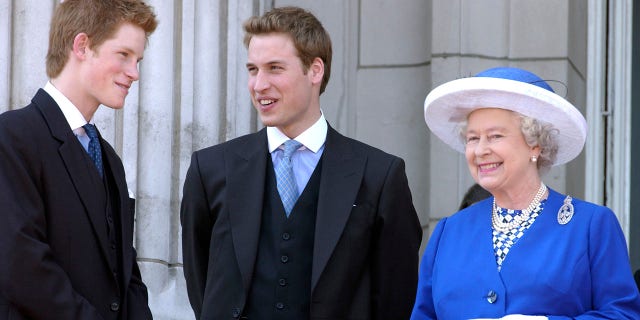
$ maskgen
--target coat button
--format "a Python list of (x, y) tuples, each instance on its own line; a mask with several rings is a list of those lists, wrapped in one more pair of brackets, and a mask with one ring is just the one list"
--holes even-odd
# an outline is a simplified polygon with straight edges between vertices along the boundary
[(495, 303), (498, 297), (497, 293), (492, 290), (490, 290), (487, 294), (486, 298), (489, 303), (491, 304)]
[(279, 285), (282, 286), (286, 286), (287, 283), (285, 278), (280, 278), (278, 281)]
[(241, 313), (240, 312), (239, 308), (233, 308), (232, 311), (232, 317), (236, 319), (239, 318)]
[(291, 235), (290, 234), (285, 232), (285, 233), (282, 234), (282, 239), (285, 240), (285, 241), (290, 239), (291, 237)]
[(276, 308), (276, 309), (280, 310), (284, 309), (284, 303), (280, 302), (278, 302), (278, 304), (277, 302), (275, 306)]
[(111, 302), (110, 309), (115, 312), (119, 311), (120, 306), (118, 302), (113, 302), (112, 304)]
[(282, 257), (281, 255), (281, 262), (283, 263), (287, 263), (289, 259), (287, 255), (283, 255)]

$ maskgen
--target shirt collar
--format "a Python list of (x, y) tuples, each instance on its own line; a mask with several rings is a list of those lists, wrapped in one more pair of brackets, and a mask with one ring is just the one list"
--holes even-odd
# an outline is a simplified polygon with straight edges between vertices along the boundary
[[(317, 153), (324, 144), (326, 140), (328, 125), (322, 112), (320, 118), (310, 127), (298, 136), (293, 139), (301, 143), (302, 143), (304, 147), (315, 153)], [(267, 133), (269, 152), (272, 153), (286, 141), (290, 139), (276, 127), (267, 127)]]
[[(76, 130), (86, 124), (87, 122), (82, 114), (72, 102), (62, 93), (49, 81), (48, 81), (43, 89), (52, 97), (59, 107), (63, 113), (68, 123), (72, 130)], [(88, 122), (93, 124), (93, 118)]]

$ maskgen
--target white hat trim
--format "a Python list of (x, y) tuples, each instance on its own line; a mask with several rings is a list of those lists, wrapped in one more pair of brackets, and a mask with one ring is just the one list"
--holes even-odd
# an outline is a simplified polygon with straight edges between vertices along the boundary
[(471, 77), (451, 81), (443, 84), (432, 90), (425, 99), (424, 110), (425, 121), (432, 132), (444, 142), (459, 152), (464, 153), (465, 147), (460, 137), (459, 132), (460, 125), (473, 110), (484, 108), (499, 108), (513, 111), (550, 124), (559, 132), (557, 138), (559, 150), (554, 165), (564, 164), (575, 158), (583, 149), (586, 139), (587, 126), (585, 118), (573, 105), (557, 94), (537, 86), (518, 81), (499, 78), (483, 77)]

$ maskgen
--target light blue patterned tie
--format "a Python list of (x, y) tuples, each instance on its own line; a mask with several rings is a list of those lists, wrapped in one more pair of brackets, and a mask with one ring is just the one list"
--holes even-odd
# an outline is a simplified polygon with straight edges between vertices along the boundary
[(90, 157), (93, 161), (101, 177), (103, 177), (103, 168), (101, 150), (98, 134), (97, 130), (95, 126), (91, 124), (87, 124), (83, 126), (83, 127), (87, 135), (90, 139), (87, 151)]
[(284, 143), (284, 155), (275, 170), (277, 181), (277, 188), (285, 210), (286, 216), (288, 217), (296, 202), (298, 197), (298, 192), (292, 165), (291, 160), (292, 155), (302, 144), (294, 140), (289, 140)]

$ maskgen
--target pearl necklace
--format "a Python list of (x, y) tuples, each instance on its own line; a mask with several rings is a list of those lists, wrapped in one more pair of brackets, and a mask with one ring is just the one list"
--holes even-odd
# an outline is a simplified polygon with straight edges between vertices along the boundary
[(492, 210), (492, 225), (494, 229), (501, 232), (506, 233), (514, 229), (519, 226), (524, 222), (530, 219), (531, 212), (539, 206), (540, 202), (547, 191), (547, 188), (545, 184), (541, 182), (541, 185), (532, 201), (526, 209), (522, 210), (521, 214), (513, 216), (512, 220), (508, 222), (504, 222), (502, 217), (498, 213), (496, 202), (494, 197), (493, 201)]

